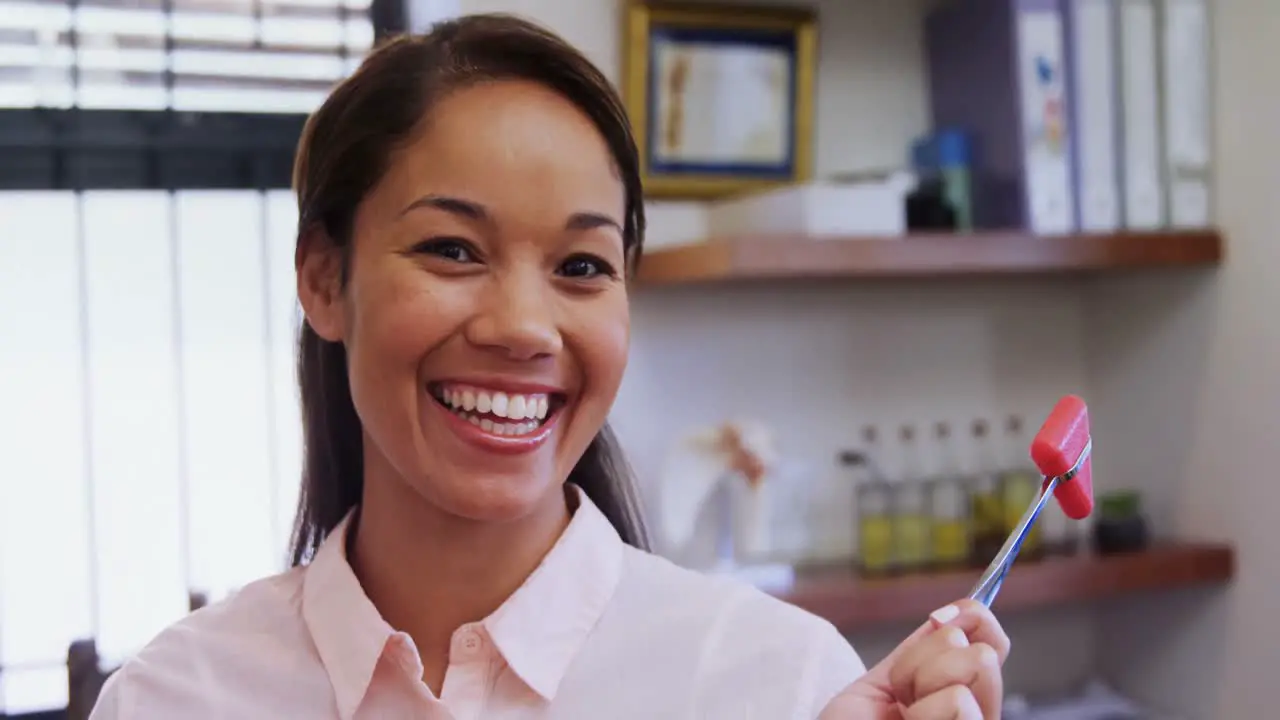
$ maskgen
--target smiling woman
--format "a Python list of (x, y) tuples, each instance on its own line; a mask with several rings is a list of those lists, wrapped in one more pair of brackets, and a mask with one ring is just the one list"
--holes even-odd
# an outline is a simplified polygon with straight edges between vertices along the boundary
[[(111, 678), (94, 713), (96, 718), (306, 717), (311, 718), (815, 718), (848, 684), (864, 677), (835, 707), (839, 717), (889, 717), (898, 692), (922, 699), (919, 719), (967, 717), (965, 707), (998, 717), (999, 684), (991, 682), (991, 648), (968, 637), (994, 637), (985, 609), (946, 616), (951, 634), (921, 628), (906, 673), (891, 677), (887, 666), (864, 676), (860, 659), (829, 623), (746, 586), (693, 573), (647, 553), (628, 473), (605, 423), (626, 367), (630, 324), (626, 278), (639, 259), (645, 223), (637, 151), (622, 105), (601, 73), (564, 41), (529, 23), (503, 16), (474, 16), (438, 25), (426, 36), (398, 38), (377, 49), (310, 119), (298, 150), (294, 183), (300, 211), (295, 257), (298, 294), (305, 313), (299, 361), (306, 453), (291, 572), (257, 582), (169, 628)], [(987, 689), (977, 701), (964, 682)]]
[[(337, 197), (325, 195), (334, 182), (322, 174), (340, 168), (340, 183), (355, 186), (352, 165), (368, 160), (357, 145), (344, 154), (314, 140), (327, 131), (359, 140), (363, 135), (326, 127), (324, 109), (314, 118), (297, 182), (305, 225), (299, 250), (300, 293), (308, 320), (303, 336), (302, 380), (324, 390), (304, 395), (311, 436), (298, 559), (361, 499), (365, 515), (376, 505), (405, 508), (403, 493), (429, 500), (449, 517), (538, 525), (549, 542), (568, 516), (556, 487), (576, 468), (575, 482), (632, 545), (643, 540), (626, 476), (615, 476), (614, 443), (601, 429), (626, 365), (628, 310), (623, 270), (639, 248), (641, 215), (619, 177), (617, 156), (588, 115), (564, 98), (592, 93), (593, 86), (573, 87), (575, 76), (559, 91), (514, 75), (497, 83), (493, 70), (423, 78), (435, 97), (431, 111), (397, 107), (407, 131), (424, 130), (385, 150), (386, 161), (369, 165), (368, 191)], [(533, 433), (510, 434), (524, 425), (504, 422), (528, 394), (545, 396), (549, 414)], [(465, 397), (466, 387), (491, 405), (485, 416), (464, 424), (436, 400), (448, 393)], [(378, 119), (341, 116), (353, 128), (392, 122), (393, 114), (369, 105)], [(353, 448), (363, 429), (362, 452), (331, 462), (333, 448)], [(595, 112), (623, 128), (621, 111), (603, 104)], [(314, 400), (348, 392), (351, 408)], [(512, 53), (510, 73), (528, 62)], [(378, 55), (369, 61), (370, 78), (376, 76)], [(357, 547), (377, 531), (357, 533)], [(546, 544), (527, 549), (535, 556), (546, 552)], [(448, 63), (426, 61), (424, 67), (449, 68)], [(619, 151), (628, 140), (615, 132)], [(359, 73), (349, 87), (361, 91)], [(402, 480), (385, 483), (376, 473)]]

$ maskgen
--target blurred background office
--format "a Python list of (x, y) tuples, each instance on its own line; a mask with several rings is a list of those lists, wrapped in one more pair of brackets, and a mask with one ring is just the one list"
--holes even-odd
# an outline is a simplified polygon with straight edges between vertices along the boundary
[[(1091, 404), (1098, 513), (1083, 525), (1049, 513), (995, 606), (1015, 642), (1007, 672), (1010, 717), (1243, 719), (1269, 716), (1280, 643), (1272, 617), (1280, 599), (1280, 556), (1268, 550), (1280, 491), (1271, 485), (1280, 346), (1277, 231), (1280, 227), (1280, 76), (1270, 70), (1280, 13), (1274, 0), (812, 0), (682, 6), (588, 0), (0, 0), (0, 585), (0, 717), (84, 717), (103, 676), (186, 612), (284, 567), (301, 463), (293, 355), (298, 316), (292, 265), (296, 214), (289, 188), (292, 153), (305, 117), (382, 37), (466, 12), (511, 11), (544, 23), (586, 52), (624, 92), (643, 145), (650, 224), (647, 257), (634, 288), (632, 362), (612, 420), (634, 465), (659, 551), (698, 570), (733, 573), (835, 622), (873, 663), (934, 608), (964, 593), (1037, 486), (1026, 444), (1058, 396), (1079, 393)], [(737, 449), (758, 455), (768, 470), (746, 479), (727, 461)]]

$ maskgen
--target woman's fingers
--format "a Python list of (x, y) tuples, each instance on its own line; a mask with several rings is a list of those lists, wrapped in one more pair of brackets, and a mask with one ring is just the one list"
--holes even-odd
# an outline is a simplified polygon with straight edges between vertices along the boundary
[(906, 709), (903, 715), (903, 720), (985, 720), (982, 711), (974, 697), (967, 687), (954, 685), (928, 696)]
[[(894, 698), (905, 708), (923, 707), (918, 712), (943, 713), (918, 715), (922, 719), (949, 720), (954, 717), (965, 718), (967, 703), (972, 703), (979, 713), (972, 717), (998, 720), (1002, 706), (1003, 684), (1001, 666), (1010, 649), (1008, 637), (988, 609), (977, 602), (962, 601), (934, 613), (930, 621), (936, 629), (902, 649), (889, 671), (889, 683)], [(944, 698), (951, 698), (959, 704), (954, 707), (946, 706)]]
[(914, 679), (914, 693), (916, 698), (927, 698), (953, 687), (962, 687), (967, 689), (980, 708), (982, 717), (994, 720), (999, 718), (1002, 705), (1003, 691), (1002, 674), (996, 650), (985, 644), (979, 643), (952, 650), (929, 659), (920, 667)]
[(933, 659), (970, 646), (967, 636), (959, 627), (945, 626), (936, 630), (904, 650), (890, 670), (889, 679), (892, 694), (897, 701), (904, 706), (910, 707), (922, 696), (917, 690), (917, 680), (923, 667)]
[(964, 631), (971, 644), (985, 643), (995, 650), (1001, 665), (1007, 659), (1011, 646), (1011, 641), (990, 609), (978, 602), (966, 598), (934, 612), (930, 621), (937, 626), (947, 626), (958, 627)]

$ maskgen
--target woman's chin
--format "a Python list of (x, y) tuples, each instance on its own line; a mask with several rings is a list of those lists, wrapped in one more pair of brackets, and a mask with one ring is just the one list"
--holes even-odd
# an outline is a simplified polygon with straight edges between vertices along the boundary
[(520, 477), (506, 477), (490, 475), (481, 478), (472, 478), (460, 483), (451, 483), (451, 487), (437, 488), (431, 494), (442, 509), (449, 514), (476, 522), (499, 523), (512, 522), (536, 513), (555, 501), (550, 495), (561, 498), (563, 494), (548, 481), (534, 481), (527, 475)]

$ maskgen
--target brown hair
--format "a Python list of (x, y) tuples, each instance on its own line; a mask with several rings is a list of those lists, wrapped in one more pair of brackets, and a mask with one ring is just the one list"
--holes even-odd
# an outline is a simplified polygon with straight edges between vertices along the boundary
[[(605, 140), (625, 186), (624, 242), (628, 267), (632, 272), (640, 256), (645, 224), (638, 156), (625, 109), (606, 78), (583, 55), (556, 35), (527, 21), (504, 15), (475, 15), (437, 24), (426, 34), (395, 37), (375, 49), (352, 76), (339, 85), (306, 123), (297, 152), (293, 182), (299, 206), (298, 250), (312, 229), (320, 230), (344, 252), (343, 283), (347, 277), (353, 219), (359, 204), (382, 176), (394, 150), (408, 141), (435, 103), (452, 91), (483, 82), (508, 79), (534, 81), (561, 94), (589, 117)], [(360, 502), (363, 486), (362, 428), (350, 394), (344, 345), (325, 341), (304, 321), (301, 331), (298, 364), (305, 447), (302, 486), (290, 551), (292, 565), (304, 564), (342, 518)], [(591, 443), (568, 477), (597, 505), (628, 544), (645, 548), (646, 540), (629, 469), (607, 424)]]

